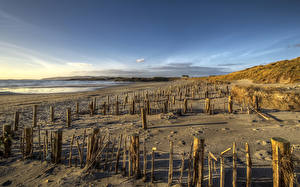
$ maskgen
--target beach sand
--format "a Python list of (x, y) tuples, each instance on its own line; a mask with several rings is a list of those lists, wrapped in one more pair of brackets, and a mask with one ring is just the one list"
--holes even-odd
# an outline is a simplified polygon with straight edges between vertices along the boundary
[[(244, 185), (245, 179), (245, 143), (249, 142), (253, 165), (252, 180), (253, 186), (272, 186), (272, 156), (270, 140), (273, 137), (281, 137), (289, 141), (294, 148), (295, 157), (300, 157), (300, 112), (282, 111), (269, 110), (268, 113), (275, 117), (267, 121), (254, 113), (248, 114), (244, 107), (242, 111), (239, 105), (234, 105), (234, 113), (230, 114), (224, 111), (224, 101), (228, 101), (226, 97), (213, 99), (214, 106), (216, 114), (210, 115), (203, 113), (204, 99), (197, 98), (189, 101), (188, 107), (192, 103), (193, 110), (181, 116), (174, 112), (147, 115), (148, 127), (147, 131), (141, 128), (141, 116), (137, 114), (131, 115), (127, 113), (128, 107), (124, 109), (120, 106), (122, 114), (117, 116), (112, 114), (105, 115), (99, 110), (91, 117), (88, 112), (88, 103), (96, 97), (98, 107), (106, 101), (108, 94), (112, 100), (117, 94), (122, 102), (126, 94), (140, 93), (146, 90), (150, 92), (159, 88), (167, 88), (171, 85), (185, 84), (185, 82), (138, 83), (111, 87), (89, 92), (60, 94), (5, 95), (0, 95), (0, 124), (12, 124), (14, 119), (14, 113), (17, 109), (21, 112), (19, 128), (32, 125), (32, 108), (34, 104), (38, 105), (38, 124), (41, 128), (41, 136), (45, 136), (45, 130), (53, 131), (59, 129), (63, 129), (63, 163), (56, 165), (35, 159), (22, 160), (19, 145), (19, 140), (13, 140), (13, 155), (8, 158), (1, 158), (0, 163), (0, 184), (4, 185), (9, 184), (13, 186), (139, 186), (150, 185), (151, 151), (152, 147), (156, 147), (155, 180), (154, 186), (166, 186), (168, 177), (169, 157), (169, 140), (174, 141), (174, 168), (173, 185), (178, 184), (178, 180), (181, 162), (181, 155), (185, 152), (185, 170), (182, 182), (187, 183), (188, 154), (194, 136), (202, 136), (205, 140), (205, 158), (210, 150), (217, 158), (221, 152), (232, 146), (233, 141), (237, 143), (238, 165), (238, 185)], [(80, 167), (69, 167), (65, 159), (69, 154), (69, 146), (73, 133), (81, 145), (84, 129), (89, 135), (95, 127), (99, 127), (102, 134), (111, 134), (111, 140), (118, 138), (120, 134), (127, 136), (135, 133), (139, 134), (141, 143), (146, 142), (148, 164), (147, 164), (148, 180), (144, 183), (142, 179), (129, 178), (100, 169), (94, 169), (86, 175)], [(78, 117), (73, 115), (71, 127), (67, 128), (65, 122), (66, 109), (70, 106), (74, 114), (75, 110), (75, 104), (78, 100), (81, 112)], [(225, 185), (231, 185), (232, 151), (225, 155), (226, 171)], [(49, 122), (49, 105), (55, 106), (55, 123)], [(215, 187), (219, 182), (219, 162), (217, 162), (217, 170), (213, 176)], [(73, 156), (78, 155), (76, 144), (73, 145)], [(205, 173), (204, 182), (207, 183), (207, 164), (205, 161)], [(38, 140), (36, 130), (34, 141), (36, 149)], [(296, 172), (299, 178), (299, 168), (296, 167)], [(142, 151), (143, 144), (139, 147)], [(38, 154), (37, 148), (34, 154)], [(141, 163), (141, 171), (144, 164)], [(183, 101), (178, 101), (181, 105)]]

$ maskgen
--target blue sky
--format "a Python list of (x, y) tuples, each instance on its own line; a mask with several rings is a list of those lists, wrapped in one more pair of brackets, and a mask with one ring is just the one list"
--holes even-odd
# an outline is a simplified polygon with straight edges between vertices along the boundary
[(280, 1), (273, 0), (247, 1), (234, 1), (228, 0), (224, 1), (158, 0), (45, 0), (24, 0), (20, 1), (0, 0), (0, 78), (41, 78), (55, 76), (86, 75), (155, 76), (179, 76), (184, 73), (193, 76), (204, 76), (214, 74), (221, 74), (275, 61), (294, 58), (300, 56), (300, 1), (296, 0)]

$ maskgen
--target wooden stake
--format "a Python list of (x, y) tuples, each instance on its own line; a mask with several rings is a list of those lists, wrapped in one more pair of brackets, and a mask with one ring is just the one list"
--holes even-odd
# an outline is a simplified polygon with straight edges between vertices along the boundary
[(124, 140), (123, 155), (123, 159), (122, 174), (124, 176), (126, 176), (126, 160), (127, 152), (126, 154), (127, 148), (127, 143), (126, 145), (127, 141), (127, 137), (125, 137)]
[(184, 161), (185, 163), (184, 157), (185, 153), (183, 153), (182, 156), (181, 162), (181, 166), (180, 173), (179, 182), (182, 187), (183, 184), (183, 180), (182, 180), (184, 172)]
[(185, 97), (184, 101), (184, 105), (183, 112), (185, 115), (187, 112), (187, 107), (188, 103), (187, 105), (187, 99)]
[(24, 130), (25, 142), (26, 142), (25, 153), (25, 157), (31, 156), (30, 155), (32, 151), (32, 136), (31, 138), (32, 134), (32, 128), (28, 127), (27, 126)]
[(232, 96), (228, 96), (228, 112), (231, 113), (233, 112), (233, 105)]
[(67, 108), (66, 111), (66, 122), (68, 129), (71, 125), (71, 108)]
[(236, 144), (237, 143), (233, 142), (233, 148), (232, 146), (233, 154), (232, 158), (233, 160), (233, 168), (232, 179), (232, 183), (233, 187), (236, 187), (237, 185), (237, 169), (236, 165), (237, 161)]
[(143, 160), (144, 164), (142, 165), (144, 166), (143, 170), (144, 168), (143, 173), (143, 177), (144, 175), (143, 179), (144, 183), (147, 179), (147, 156), (146, 145), (146, 141), (144, 138), (143, 149)]
[(4, 152), (4, 157), (6, 157), (6, 158), (10, 156), (11, 154), (12, 137), (11, 127), (12, 126), (8, 124), (4, 124), (6, 125), (3, 125), (3, 136)]
[(152, 148), (152, 157), (151, 172), (151, 183), (153, 183), (155, 179), (154, 173), (154, 169), (155, 165), (154, 166), (155, 160), (155, 152), (156, 148)]
[(252, 163), (250, 155), (250, 149), (248, 143), (245, 143), (246, 156), (247, 172), (246, 183), (246, 187), (251, 187), (251, 171)]
[(60, 130), (54, 132), (54, 137), (53, 150), (52, 150), (54, 154), (53, 153), (54, 157), (54, 163), (58, 164), (59, 163), (61, 162), (62, 150), (62, 131)]
[(37, 105), (34, 105), (33, 108), (33, 127), (36, 127), (37, 125)]
[(15, 132), (18, 131), (19, 119), (19, 113), (20, 112), (16, 111), (14, 117), (14, 129), (13, 129)]
[(146, 113), (144, 108), (141, 108), (141, 112), (142, 124), (143, 129), (146, 130), (147, 128), (147, 122)]
[(79, 156), (80, 162), (80, 166), (82, 166), (83, 160), (82, 151), (79, 144), (78, 139), (76, 139), (76, 142)]
[(170, 145), (169, 160), (169, 167), (168, 182), (168, 186), (171, 186), (173, 177), (173, 143), (174, 142), (170, 141)]
[(54, 107), (52, 106), (50, 106), (50, 122), (54, 122)]

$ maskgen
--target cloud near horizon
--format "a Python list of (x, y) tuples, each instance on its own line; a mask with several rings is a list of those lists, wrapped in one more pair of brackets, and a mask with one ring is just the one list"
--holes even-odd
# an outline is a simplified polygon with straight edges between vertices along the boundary
[(215, 67), (211, 67), (197, 66), (192, 63), (186, 62), (182, 62), (184, 63), (171, 63), (161, 66), (148, 67), (141, 69), (131, 69), (133, 70), (127, 69), (113, 69), (94, 71), (77, 71), (73, 72), (74, 75), (83, 76), (87, 75), (96, 76), (114, 76), (135, 77), (153, 77), (157, 76), (174, 77), (178, 77), (182, 75), (188, 75), (192, 77), (215, 75), (217, 75), (224, 74), (229, 72), (229, 69), (225, 68)]

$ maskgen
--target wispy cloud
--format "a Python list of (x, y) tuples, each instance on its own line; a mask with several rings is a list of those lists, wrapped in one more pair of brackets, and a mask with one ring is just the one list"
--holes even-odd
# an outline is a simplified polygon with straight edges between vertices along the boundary
[(90, 67), (94, 65), (88, 63), (74, 62), (68, 62), (67, 65), (74, 67), (84, 68), (85, 67)]
[(142, 63), (145, 62), (145, 59), (143, 58), (138, 58), (140, 59), (136, 59), (137, 64), (138, 63)]

